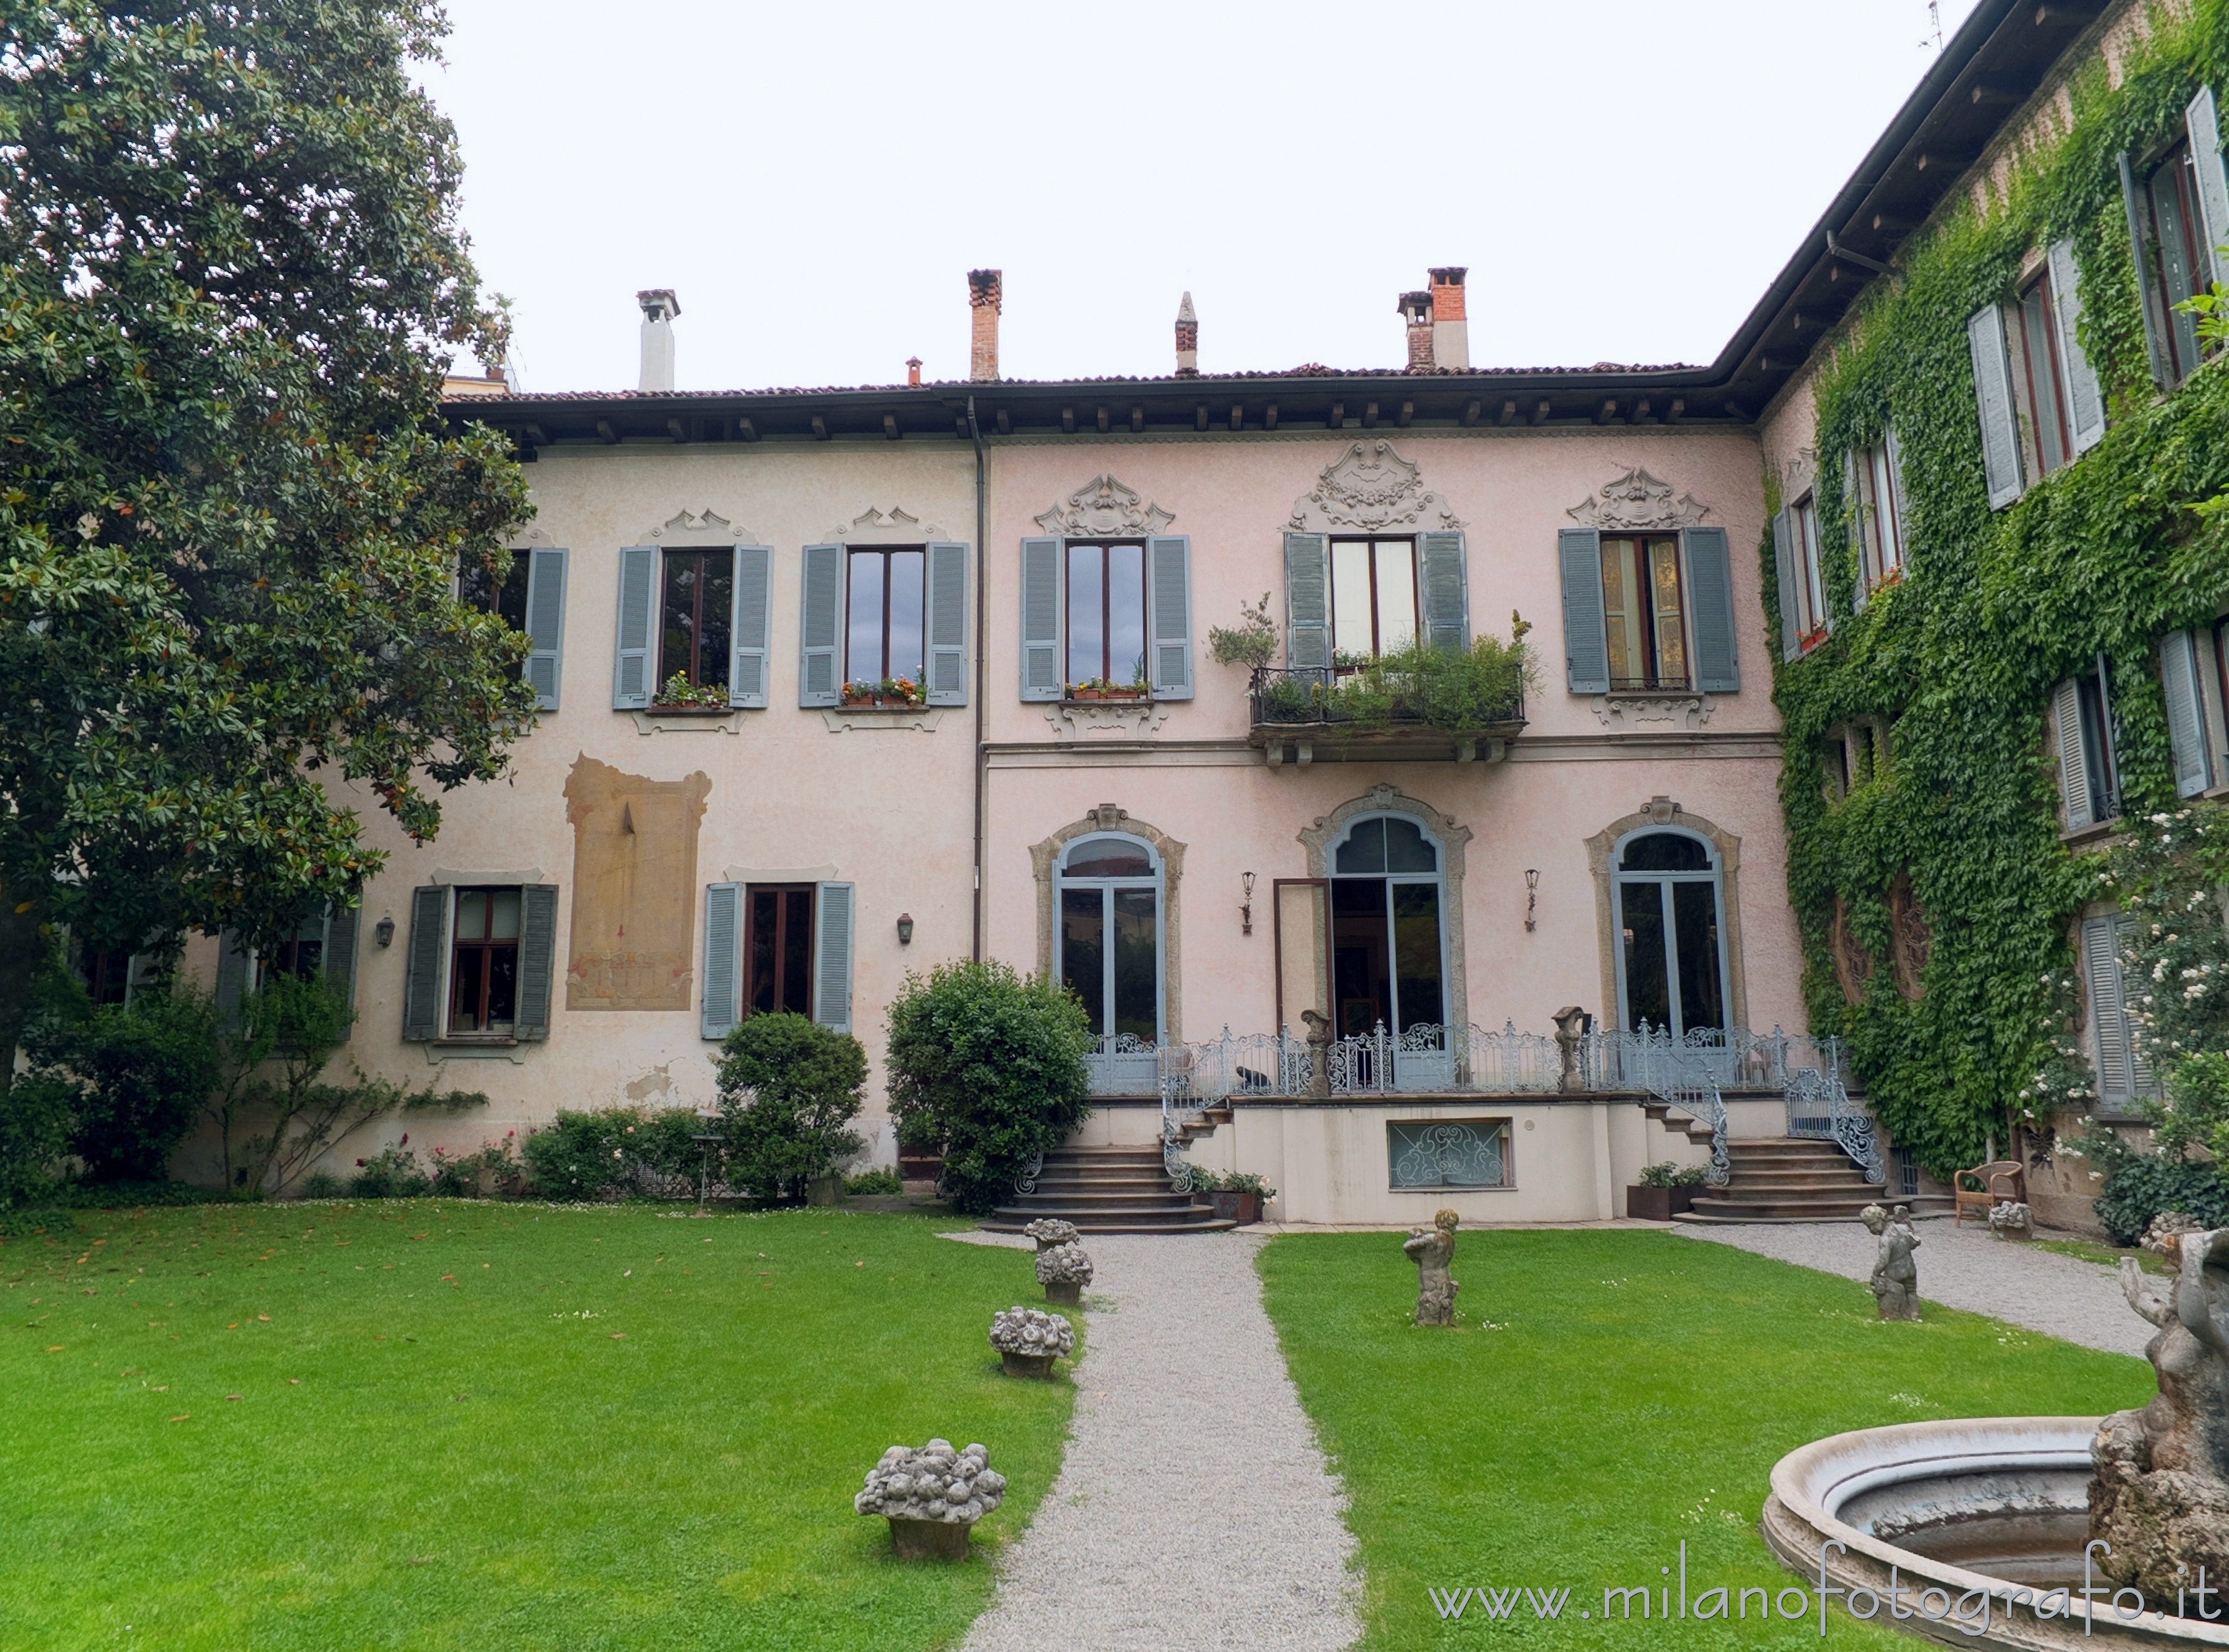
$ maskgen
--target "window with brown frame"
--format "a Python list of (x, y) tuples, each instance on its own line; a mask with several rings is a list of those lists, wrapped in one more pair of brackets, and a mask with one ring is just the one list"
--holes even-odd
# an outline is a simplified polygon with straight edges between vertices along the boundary
[(1416, 542), (1410, 538), (1334, 538), (1330, 543), (1331, 624), (1334, 655), (1362, 659), (1409, 647), (1415, 643), (1421, 627)]
[(663, 554), (660, 645), (658, 684), (664, 685), (678, 673), (697, 688), (725, 687), (731, 673), (735, 552), (731, 550), (671, 550)]
[(2068, 395), (2058, 350), (2056, 305), (2059, 301), (2046, 270), (2021, 290), (2013, 308), (2014, 384), (2021, 423), (2028, 438), (2038, 475), (2047, 475), (2072, 462), (2074, 451)]
[(815, 889), (812, 884), (747, 885), (743, 1015), (779, 1010), (809, 1016), (813, 1012), (813, 907)]
[(870, 683), (899, 678), (921, 686), (925, 664), (926, 550), (921, 548), (853, 550), (849, 552), (845, 682)]
[(522, 896), (519, 888), (458, 889), (453, 935), (448, 1031), (450, 1035), (508, 1034), (515, 1025)]
[(2137, 187), (2133, 215), (2142, 242), (2137, 260), (2149, 320), (2159, 347), (2160, 363), (2169, 386), (2178, 384), (2200, 364), (2203, 352), (2194, 316), (2176, 307), (2211, 286), (2209, 254), (2204, 242), (2191, 147), (2187, 141), (2177, 143), (2151, 167)]
[(1685, 625), (1680, 543), (1678, 537), (1619, 537), (1605, 536), (1601, 542), (1605, 622), (1612, 691), (1686, 691), (1691, 680)]

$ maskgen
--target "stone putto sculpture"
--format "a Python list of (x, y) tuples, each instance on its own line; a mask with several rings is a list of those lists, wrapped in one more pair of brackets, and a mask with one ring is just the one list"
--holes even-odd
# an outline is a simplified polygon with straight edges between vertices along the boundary
[(864, 1488), (854, 1497), (857, 1514), (887, 1518), (901, 1559), (964, 1558), (973, 1523), (998, 1507), (1006, 1490), (1005, 1478), (988, 1468), (988, 1448), (975, 1443), (957, 1452), (948, 1441), (934, 1437), (917, 1451), (901, 1445), (891, 1445), (866, 1478)]
[(1883, 1320), (1917, 1321), (1920, 1318), (1916, 1267), (1912, 1253), (1921, 1243), (1910, 1224), (1908, 1206), (1895, 1205), (1893, 1215), (1879, 1204), (1871, 1204), (1861, 1213), (1861, 1220), (1879, 1243), (1870, 1282)]
[(2185, 1217), (2171, 1213), (2156, 1218), (2143, 1246), (2167, 1258), (2176, 1270), (2162, 1290), (2132, 1257), (2121, 1261), (2121, 1286), (2132, 1308), (2159, 1330), (2145, 1350), (2157, 1373), (2158, 1394), (2142, 1409), (2120, 1411), (2105, 1418), (2092, 1443), (2094, 1473), (2089, 1487), (2090, 1535), (2111, 1546), (2097, 1565), (2117, 1582), (2162, 1601), (2197, 1585), (2202, 1565), (2210, 1585), (2229, 1578), (2229, 1229), (2200, 1231)]
[(1074, 1328), (1065, 1318), (1018, 1304), (995, 1315), (989, 1334), (990, 1344), (1000, 1353), (1005, 1374), (1050, 1379), (1054, 1360), (1074, 1352)]
[(1312, 1008), (1304, 1008), (1301, 1012), (1310, 1064), (1310, 1096), (1314, 1099), (1328, 1099), (1332, 1094), (1330, 1054), (1336, 1038), (1329, 1017)]
[(1460, 1286), (1449, 1274), (1460, 1218), (1457, 1212), (1444, 1208), (1436, 1213), (1433, 1229), (1415, 1229), (1404, 1245), (1404, 1251), (1419, 1266), (1419, 1291), (1415, 1322), (1420, 1326), (1453, 1326), (1455, 1302)]

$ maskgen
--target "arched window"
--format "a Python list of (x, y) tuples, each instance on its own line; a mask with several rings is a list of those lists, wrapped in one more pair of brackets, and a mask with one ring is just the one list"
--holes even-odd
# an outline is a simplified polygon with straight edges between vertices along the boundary
[(1676, 1035), (1727, 1027), (1728, 987), (1723, 872), (1717, 853), (1706, 838), (1686, 829), (1668, 828), (1637, 831), (1617, 844), (1612, 865), (1613, 892), (1618, 931), (1617, 970), (1622, 1027), (1668, 1029)]
[(1150, 845), (1133, 836), (1106, 834), (1079, 838), (1067, 845), (1056, 871), (1055, 974), (1084, 1003), (1104, 1054), (1115, 1053), (1113, 1040), (1127, 1036), (1148, 1047), (1164, 1037), (1163, 864)]
[(1367, 1035), (1380, 1023), (1397, 1037), (1414, 1028), (1443, 1025), (1446, 1019), (1446, 925), (1443, 920), (1443, 858), (1441, 846), (1413, 818), (1397, 814), (1373, 814), (1353, 820), (1331, 857), (1333, 1025), (1340, 1037)]

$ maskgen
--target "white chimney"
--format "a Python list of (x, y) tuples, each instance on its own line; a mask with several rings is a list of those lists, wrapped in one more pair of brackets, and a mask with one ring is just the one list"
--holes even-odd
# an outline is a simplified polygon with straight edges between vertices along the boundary
[(674, 345), (671, 324), (680, 312), (676, 294), (671, 288), (639, 291), (636, 297), (642, 312), (640, 371), (639, 389), (646, 392), (672, 392), (675, 387)]

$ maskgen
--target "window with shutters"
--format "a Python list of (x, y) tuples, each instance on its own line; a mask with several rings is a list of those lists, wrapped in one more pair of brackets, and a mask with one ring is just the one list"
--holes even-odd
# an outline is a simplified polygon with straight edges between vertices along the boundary
[(2101, 659), (2097, 667), (2063, 682), (2054, 695), (2053, 708), (2060, 761), (2062, 794), (2068, 831), (2078, 831), (2118, 819), (2121, 807), (2117, 731), (2110, 678)]
[(455, 890), (447, 1028), (452, 1037), (478, 1034), (507, 1036), (513, 1032), (517, 1014), (523, 891), (515, 888), (462, 888)]
[(814, 884), (751, 884), (745, 890), (744, 977), (743, 1014), (780, 1010), (809, 1016), (813, 1006), (814, 935)]
[(528, 588), (531, 560), (530, 551), (513, 552), (510, 569), (499, 584), (496, 578), (491, 558), (468, 556), (460, 560), (457, 595), (461, 601), (501, 616), (513, 629), (524, 633), (527, 628)]
[(2229, 619), (2212, 625), (2169, 633), (2160, 640), (2159, 662), (2178, 795), (2187, 798), (2212, 792), (2229, 780), (2229, 736), (2225, 736), (2225, 708), (2229, 708), (2229, 677), (2221, 652), (2229, 634)]
[(2064, 467), (2075, 457), (2068, 386), (2059, 354), (2059, 302), (2047, 269), (2021, 289), (2009, 313), (2014, 397), (2030, 475), (2043, 477)]
[(1412, 538), (1333, 538), (1331, 542), (1330, 615), (1335, 664), (1360, 665), (1378, 655), (1410, 647), (1416, 640), (1422, 620), (1416, 540)]
[(845, 679), (847, 687), (873, 686), (890, 679), (918, 688), (923, 683), (926, 658), (927, 555), (925, 547), (853, 549), (847, 553)]
[(128, 1001), (132, 980), (132, 954), (125, 949), (87, 948), (79, 955), (79, 972), (93, 1004), (121, 1006)]
[(1120, 542), (1065, 542), (1065, 683), (1071, 691), (1080, 686), (1147, 688), (1149, 682), (1147, 601), (1147, 547), (1140, 540)]
[(2129, 980), (2126, 952), (2130, 919), (2118, 912), (2101, 912), (2083, 918), (2079, 938), (2091, 1057), (2097, 1075), (2099, 1113), (2105, 1117), (2141, 1115), (2144, 1099), (2155, 1095), (2157, 1088), (2151, 1065), (2143, 1055), (2138, 1030), (2129, 1007), (2136, 986)]
[(1855, 490), (1854, 505), (1859, 530), (1863, 588), (1870, 591), (1901, 578), (1905, 558), (1903, 492), (1893, 437), (1853, 452), (1848, 472)]
[(1605, 627), (1611, 691), (1686, 691), (1692, 686), (1679, 538), (1675, 537), (1605, 537), (1601, 541)]
[(724, 688), (729, 685), (731, 667), (734, 594), (734, 551), (729, 549), (666, 549), (660, 570), (660, 617), (657, 683), (662, 686), (678, 676), (696, 689)]
[(1823, 641), (1828, 633), (1828, 616), (1822, 574), (1822, 559), (1818, 515), (1815, 498), (1808, 493), (1789, 509), (1789, 524), (1795, 564), (1794, 570), (1793, 612), (1799, 650), (1808, 650)]
[(2180, 383), (2200, 363), (2203, 353), (2194, 316), (2177, 307), (2210, 286), (2210, 256), (2204, 242), (2195, 161), (2190, 144), (2180, 141), (2140, 175), (2130, 206), (2147, 314), (2162, 377), (2168, 387)]

